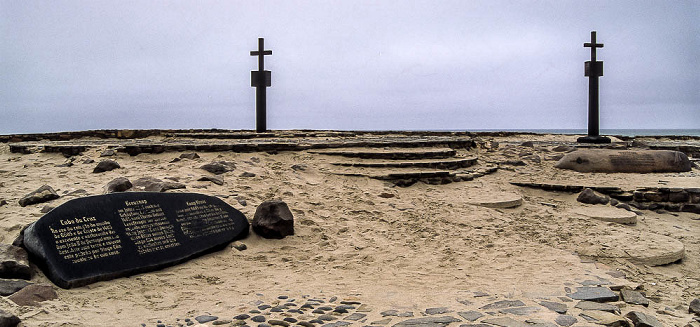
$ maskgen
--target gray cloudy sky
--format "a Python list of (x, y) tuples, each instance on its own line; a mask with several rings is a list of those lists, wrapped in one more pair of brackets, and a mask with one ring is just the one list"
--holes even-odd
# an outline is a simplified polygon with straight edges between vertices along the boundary
[(207, 128), (254, 129), (254, 88), (250, 88), (250, 71), (257, 69), (257, 60), (248, 53), (257, 47), (257, 38), (262, 36), (274, 55), (266, 57), (266, 68), (272, 71), (272, 87), (268, 89), (268, 129), (483, 129), (586, 128), (588, 80), (583, 75), (583, 66), (591, 51), (583, 46), (594, 29), (605, 47), (599, 50), (597, 59), (605, 61), (605, 75), (601, 79), (601, 128), (700, 128), (700, 1), (494, 1), (355, 1), (66, 1), (0, 0), (0, 134), (114, 128)]

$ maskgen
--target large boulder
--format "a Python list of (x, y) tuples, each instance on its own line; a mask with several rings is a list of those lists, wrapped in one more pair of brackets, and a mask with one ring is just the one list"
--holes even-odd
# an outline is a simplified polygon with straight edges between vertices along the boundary
[(559, 160), (555, 166), (557, 168), (574, 170), (580, 172), (619, 173), (649, 173), (672, 172), (686, 172), (691, 170), (691, 165), (687, 156), (683, 153), (678, 151), (662, 150), (622, 150), (600, 149), (584, 149), (568, 153), (563, 158)]
[(294, 235), (294, 219), (292, 214), (286, 203), (280, 200), (273, 200), (269, 201), (266, 201), (259, 205), (255, 213), (252, 223), (252, 227), (254, 232), (262, 237), (272, 239), (281, 239), (289, 235)]
[(41, 203), (56, 199), (60, 197), (54, 190), (53, 188), (48, 185), (44, 185), (36, 190), (26, 195), (22, 198), (19, 201), (20, 206), (25, 207), (25, 206), (34, 204)]

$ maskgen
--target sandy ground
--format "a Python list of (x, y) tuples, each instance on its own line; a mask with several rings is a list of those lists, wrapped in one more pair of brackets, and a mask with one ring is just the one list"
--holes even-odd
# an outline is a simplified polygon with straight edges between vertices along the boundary
[[(170, 163), (179, 153), (120, 155), (113, 157), (123, 168), (100, 174), (92, 174), (95, 164), (82, 164), (88, 157), (98, 161), (101, 150), (93, 149), (77, 157), (74, 167), (58, 168), (67, 159), (59, 154), (10, 154), (5, 144), (0, 144), (0, 197), (9, 203), (0, 208), (0, 242), (11, 243), (22, 227), (40, 218), (43, 204), (20, 207), (17, 200), (46, 183), (63, 196), (47, 204), (53, 207), (84, 194), (65, 195), (82, 188), (89, 195), (103, 194), (103, 186), (114, 178), (173, 177), (187, 185), (186, 191), (218, 196), (251, 219), (258, 203), (278, 197), (288, 203), (295, 217), (296, 235), (280, 240), (264, 240), (253, 234), (243, 241), (248, 247), (244, 252), (229, 248), (167, 269), (68, 290), (57, 289), (59, 299), (45, 302), (39, 307), (21, 307), (6, 299), (0, 299), (0, 308), (20, 316), (23, 326), (137, 326), (144, 322), (153, 327), (157, 320), (168, 321), (207, 313), (230, 318), (251, 308), (254, 300), (275, 298), (279, 295), (356, 297), (374, 309), (373, 316), (386, 309), (417, 310), (440, 306), (463, 309), (457, 299), (467, 298), (477, 307), (496, 299), (518, 299), (530, 301), (566, 296), (565, 287), (576, 288), (582, 281), (603, 278), (615, 285), (641, 286), (653, 303), (646, 310), (668, 326), (682, 326), (691, 319), (687, 312), (688, 302), (700, 296), (700, 222), (694, 214), (644, 212), (636, 226), (627, 226), (570, 216), (567, 212), (578, 205), (575, 194), (549, 192), (510, 185), (513, 180), (541, 180), (621, 186), (658, 186), (659, 180), (670, 181), (670, 186), (700, 186), (698, 172), (674, 174), (584, 174), (554, 169), (552, 160), (504, 169), (472, 181), (440, 185), (417, 184), (402, 189), (382, 180), (328, 174), (329, 157), (306, 152), (256, 153), (199, 153), (201, 158)], [(658, 268), (633, 264), (625, 260), (593, 261), (576, 256), (576, 249), (595, 242), (600, 235), (618, 235), (621, 243), (640, 230), (681, 240), (687, 250), (685, 260)], [(571, 136), (498, 137), (499, 150), (473, 149), (460, 155), (477, 155), (482, 162), (505, 159), (509, 151), (531, 150), (544, 158), (549, 152), (546, 147), (527, 148), (518, 146), (523, 140), (547, 141), (568, 140)], [(467, 204), (467, 194), (510, 192), (523, 195), (524, 205), (511, 209), (493, 209)], [(215, 159), (236, 162), (237, 170), (224, 174), (225, 185), (195, 181), (206, 172), (196, 168)], [(542, 309), (534, 316), (552, 321), (555, 313)], [(677, 316), (656, 313), (667, 308), (677, 311)], [(39, 271), (32, 282), (49, 282)], [(243, 172), (256, 173), (255, 178), (238, 177)], [(291, 169), (294, 164), (305, 164), (305, 171)], [(487, 292), (491, 297), (474, 297), (474, 292)], [(238, 198), (246, 199), (247, 206), (240, 205)], [(589, 326), (582, 321), (573, 326)], [(627, 278), (616, 278), (621, 271)]]

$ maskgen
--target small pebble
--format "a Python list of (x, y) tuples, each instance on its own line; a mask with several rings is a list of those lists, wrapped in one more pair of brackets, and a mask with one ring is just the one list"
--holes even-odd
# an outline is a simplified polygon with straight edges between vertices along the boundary
[(271, 306), (269, 305), (265, 305), (267, 304), (258, 306), (258, 309), (261, 310), (265, 310), (271, 308)]
[(279, 298), (278, 299), (284, 300), (282, 299), (288, 299), (288, 296), (282, 295), (277, 297)]
[(294, 318), (290, 317), (285, 317), (283, 320), (290, 323), (296, 323), (298, 320)]
[(233, 319), (240, 320), (244, 320), (250, 318), (250, 315), (246, 314), (240, 314), (234, 317), (233, 318)]
[(334, 302), (338, 299), (336, 298), (338, 297), (334, 296), (330, 298), (329, 302), (333, 303)]
[(259, 315), (251, 318), (252, 321), (254, 322), (261, 323), (266, 321), (266, 318), (263, 316)]

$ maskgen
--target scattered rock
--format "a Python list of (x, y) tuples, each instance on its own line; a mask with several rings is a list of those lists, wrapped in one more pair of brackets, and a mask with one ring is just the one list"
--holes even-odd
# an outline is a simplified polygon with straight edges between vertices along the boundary
[(366, 314), (358, 313), (352, 313), (352, 314), (346, 317), (345, 320), (356, 321), (358, 321), (365, 318), (366, 316)]
[(133, 183), (134, 188), (145, 191), (152, 192), (164, 192), (171, 189), (180, 189), (187, 188), (183, 183), (163, 181), (159, 179), (151, 177), (144, 177), (136, 180)]
[(700, 316), (700, 298), (697, 298), (690, 302), (689, 307), (689, 313), (693, 313), (699, 316)]
[(568, 306), (566, 304), (555, 302), (547, 301), (543, 301), (539, 303), (539, 304), (553, 311), (561, 314), (565, 314), (568, 310)]
[(4, 199), (0, 199), (0, 206), (3, 206), (7, 204), (8, 202)]
[(113, 170), (116, 169), (121, 168), (119, 164), (115, 161), (111, 160), (104, 160), (100, 162), (99, 162), (95, 168), (93, 169), (93, 173), (100, 173)]
[(521, 142), (520, 146), (534, 148), (534, 145), (532, 141), (526, 141), (522, 143)]
[(39, 211), (42, 213), (47, 213), (49, 212), (55, 208), (54, 206), (46, 205)]
[(265, 316), (259, 315), (255, 316), (254, 316), (250, 319), (254, 322), (261, 323), (266, 321), (266, 320)]
[(528, 327), (530, 326), (535, 327), (532, 325), (524, 322), (518, 321), (508, 317), (501, 317), (499, 318), (491, 318), (482, 320), (482, 322), (493, 325), (504, 327)]
[(105, 149), (100, 155), (100, 157), (107, 157), (116, 155), (116, 152), (112, 149)]
[(0, 327), (13, 327), (17, 326), (20, 322), (20, 319), (16, 316), (8, 312), (1, 309), (0, 310)]
[(52, 286), (47, 284), (33, 284), (25, 287), (21, 290), (8, 297), (8, 299), (14, 302), (18, 305), (23, 306), (38, 306), (40, 302), (52, 300), (56, 299), (58, 297), (57, 294)]
[(477, 311), (469, 311), (465, 312), (458, 312), (458, 315), (465, 319), (469, 321), (475, 321), (480, 318), (484, 316), (483, 314)]
[(86, 158), (83, 162), (83, 164), (91, 164), (95, 162), (96, 161), (90, 158), (87, 159)]
[(218, 319), (218, 317), (216, 316), (206, 315), (203, 315), (195, 317), (195, 320), (201, 324), (208, 322), (214, 321)]
[(570, 146), (562, 145), (561, 145), (552, 149), (553, 152), (570, 152), (575, 150), (575, 148)]
[(222, 185), (224, 184), (224, 180), (222, 176), (208, 176), (206, 175), (199, 178), (198, 181), (209, 181), (213, 183), (218, 185)]
[(31, 279), (31, 270), (29, 264), (27, 252), (23, 248), (8, 244), (0, 244), (0, 278), (15, 279), (24, 279), (28, 280)]
[(455, 322), (459, 322), (460, 320), (456, 318), (448, 316), (443, 316), (441, 317), (433, 317), (419, 318), (409, 319), (398, 323), (392, 326), (397, 327), (422, 326), (428, 326), (433, 327), (441, 325), (442, 326), (446, 326), (451, 323)]
[(590, 204), (607, 204), (609, 201), (609, 197), (601, 194), (589, 188), (586, 188), (578, 195), (577, 200), (578, 202)]
[(607, 287), (577, 287), (577, 291), (575, 293), (567, 294), (570, 298), (577, 300), (581, 300), (599, 302), (604, 302), (617, 301), (619, 298), (617, 294), (613, 292)]
[(133, 186), (131, 182), (125, 177), (118, 177), (109, 182), (104, 188), (106, 193), (124, 192), (128, 190)]
[(256, 175), (256, 174), (248, 172), (244, 172), (238, 176), (241, 177), (246, 178), (255, 177)]
[(244, 198), (240, 196), (236, 196), (235, 198), (239, 204), (243, 206), (247, 206), (247, 202)]
[(235, 164), (231, 162), (223, 161), (217, 161), (215, 162), (209, 163), (202, 166), (199, 168), (209, 172), (218, 175), (231, 171), (235, 170)]
[(0, 279), (0, 295), (4, 296), (8, 296), (17, 292), (23, 288), (32, 284), (26, 280), (14, 279)]
[(281, 239), (289, 235), (294, 235), (294, 221), (293, 216), (286, 203), (280, 200), (272, 200), (270, 201), (266, 201), (259, 205), (255, 212), (252, 224), (253, 231), (257, 234), (265, 238)]
[(577, 304), (576, 304), (575, 308), (577, 308), (583, 310), (591, 310), (604, 311), (614, 313), (620, 313), (620, 309), (617, 306), (605, 303), (601, 303), (588, 301), (582, 301)]
[(25, 207), (25, 206), (34, 204), (41, 203), (56, 199), (60, 197), (49, 185), (44, 185), (21, 198), (19, 201), (20, 206)]
[(186, 159), (193, 160), (201, 157), (196, 153), (192, 152), (194, 153), (184, 153), (179, 156), (180, 159)]
[(631, 311), (624, 316), (632, 321), (635, 327), (664, 327), (654, 316), (643, 314), (645, 313), (635, 311)]
[(646, 307), (649, 306), (649, 300), (646, 298), (639, 292), (632, 290), (624, 288), (620, 290), (620, 294), (624, 302), (632, 304), (641, 305)]
[(479, 309), (486, 310), (501, 309), (513, 307), (519, 307), (526, 306), (524, 305), (526, 304), (519, 300), (503, 300), (489, 304), (485, 305)]
[(446, 307), (438, 307), (434, 308), (429, 308), (425, 310), (425, 313), (429, 315), (443, 314), (451, 311)]
[(508, 308), (499, 310), (499, 312), (504, 313), (518, 315), (523, 316), (530, 315), (540, 310), (536, 307), (515, 307), (513, 308)]
[(379, 194), (379, 197), (384, 198), (391, 198), (395, 197), (395, 194), (386, 192), (383, 192)]
[(232, 243), (232, 245), (230, 246), (239, 251), (243, 251), (247, 249), (247, 248), (246, 244), (240, 242), (240, 241), (236, 241)]
[(307, 170), (307, 166), (303, 164), (294, 164), (296, 165), (292, 165), (291, 168), (296, 171), (303, 171)]
[(629, 327), (630, 325), (628, 321), (625, 318), (615, 314), (603, 311), (596, 311), (585, 311), (579, 314), (582, 317), (587, 320), (601, 325), (617, 327)]
[(574, 324), (578, 321), (575, 317), (568, 315), (560, 315), (555, 318), (555, 321), (558, 325), (566, 327), (572, 326)]

